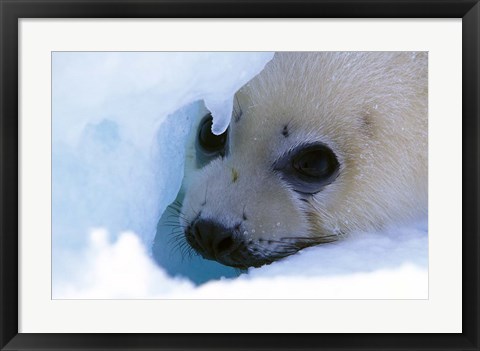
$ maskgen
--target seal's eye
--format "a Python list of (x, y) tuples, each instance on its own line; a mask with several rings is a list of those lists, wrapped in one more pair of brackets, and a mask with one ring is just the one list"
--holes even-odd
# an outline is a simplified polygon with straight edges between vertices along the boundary
[(198, 140), (199, 144), (203, 150), (209, 153), (213, 153), (220, 152), (224, 149), (227, 140), (228, 130), (220, 135), (216, 135), (212, 133), (212, 117), (209, 112), (203, 119), (200, 125), (198, 135)]
[(308, 194), (313, 194), (319, 192), (324, 187), (334, 181), (338, 174), (339, 170), (339, 163), (335, 154), (328, 146), (319, 143), (299, 147), (291, 151), (277, 161), (274, 165), (274, 170), (279, 172), (283, 179), (289, 182), (297, 192)]
[(316, 146), (304, 149), (297, 153), (292, 160), (292, 166), (301, 176), (313, 178), (312, 180), (329, 178), (338, 168), (338, 162), (332, 150), (322, 145)]

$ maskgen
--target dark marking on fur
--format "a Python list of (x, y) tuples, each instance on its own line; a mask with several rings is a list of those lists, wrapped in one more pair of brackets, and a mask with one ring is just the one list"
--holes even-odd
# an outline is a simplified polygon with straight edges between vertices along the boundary
[(233, 118), (235, 123), (238, 123), (241, 119), (242, 115), (242, 111), (239, 104), (237, 96), (235, 96), (235, 102), (233, 108)]
[(287, 123), (286, 126), (285, 124), (282, 131), (282, 135), (285, 137), (288, 137), (289, 136), (288, 125)]
[(361, 122), (362, 126), (362, 130), (369, 136), (373, 136), (374, 125), (373, 122), (372, 112), (368, 111), (363, 112), (361, 118), (362, 118)]
[(205, 189), (204, 201), (203, 202), (201, 205), (202, 207), (206, 205), (207, 201), (207, 196), (208, 186), (208, 182), (207, 185)]
[(238, 173), (236, 169), (234, 168), (231, 169), (232, 183), (235, 183), (238, 179)]

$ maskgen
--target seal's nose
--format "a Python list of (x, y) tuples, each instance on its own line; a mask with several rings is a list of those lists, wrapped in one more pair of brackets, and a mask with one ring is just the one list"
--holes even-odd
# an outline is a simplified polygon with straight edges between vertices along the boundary
[(214, 221), (207, 219), (199, 219), (192, 224), (190, 232), (188, 235), (193, 243), (191, 243), (205, 258), (217, 260), (222, 257), (227, 255), (235, 249), (235, 242), (233, 236), (234, 231), (230, 228), (228, 228)]

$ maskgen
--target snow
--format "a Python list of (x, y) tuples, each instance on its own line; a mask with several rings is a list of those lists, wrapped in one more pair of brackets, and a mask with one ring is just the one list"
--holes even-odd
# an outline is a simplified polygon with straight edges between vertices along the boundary
[(236, 278), (213, 280), (199, 286), (194, 285), (189, 279), (169, 276), (163, 268), (158, 266), (148, 257), (147, 252), (136, 234), (123, 232), (115, 242), (109, 241), (107, 233), (103, 230), (95, 230), (91, 232), (88, 247), (78, 255), (83, 264), (78, 266), (73, 275), (74, 279), (63, 281), (55, 287), (54, 298), (110, 299), (114, 298), (149, 299), (165, 298), (186, 299), (389, 299), (411, 299), (428, 298), (428, 237), (425, 223), (417, 223), (411, 226), (392, 228), (386, 231), (375, 233), (356, 233), (350, 238), (331, 244), (309, 248), (287, 258), (259, 268), (252, 268)]
[(220, 134), (227, 128), (232, 110), (233, 95), (240, 87), (257, 74), (272, 57), (272, 53), (249, 53), (55, 52), (52, 56), (52, 276), (53, 298), (364, 298), (426, 298), (428, 293), (428, 239), (426, 223), (413, 223), (409, 226), (389, 228), (381, 233), (355, 233), (350, 237), (335, 243), (306, 249), (295, 255), (267, 266), (242, 272), (196, 256), (184, 257), (174, 249), (167, 235), (156, 235), (165, 233), (168, 215), (164, 210), (179, 194), (184, 170), (187, 139), (191, 128), (208, 108), (214, 116), (213, 131)]

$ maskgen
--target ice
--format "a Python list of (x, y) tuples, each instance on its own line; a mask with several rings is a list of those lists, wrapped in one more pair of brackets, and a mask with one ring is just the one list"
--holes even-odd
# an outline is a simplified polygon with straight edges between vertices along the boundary
[(233, 95), (228, 99), (223, 101), (219, 101), (214, 99), (206, 98), (204, 103), (213, 116), (218, 116), (218, 118), (214, 118), (212, 126), (212, 133), (219, 135), (223, 133), (227, 129), (233, 109)]
[(216, 130), (224, 129), (230, 121), (233, 95), (238, 89), (259, 72), (272, 57), (274, 53), (224, 52), (53, 52), (52, 57), (52, 226), (53, 280), (68, 277), (70, 268), (77, 263), (72, 261), (72, 251), (77, 251), (87, 244), (88, 233), (92, 228), (105, 227), (114, 238), (122, 231), (133, 231), (149, 248), (155, 235), (157, 223), (166, 206), (175, 199), (182, 181), (185, 143), (193, 117), (198, 118), (198, 101), (205, 100), (211, 105)]

